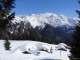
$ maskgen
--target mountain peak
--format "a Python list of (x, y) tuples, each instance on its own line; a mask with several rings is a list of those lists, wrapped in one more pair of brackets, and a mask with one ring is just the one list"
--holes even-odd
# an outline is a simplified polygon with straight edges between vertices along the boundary
[(43, 29), (45, 27), (45, 23), (50, 24), (50, 25), (55, 27), (67, 25), (65, 26), (74, 26), (77, 22), (78, 19), (76, 18), (68, 18), (68, 17), (61, 14), (59, 15), (51, 13), (46, 13), (42, 14), (33, 14), (29, 16), (30, 15), (26, 15), (16, 16), (13, 22), (15, 23), (16, 22), (20, 23), (19, 22), (21, 21), (30, 22), (34, 29), (36, 26), (42, 26)]

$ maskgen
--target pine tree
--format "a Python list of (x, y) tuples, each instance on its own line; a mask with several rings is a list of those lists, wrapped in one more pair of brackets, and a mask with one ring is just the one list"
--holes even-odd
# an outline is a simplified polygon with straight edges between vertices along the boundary
[(80, 60), (80, 22), (79, 22), (76, 27), (76, 30), (74, 31), (73, 38), (71, 45), (71, 53), (74, 59), (75, 58), (79, 58)]
[[(76, 28), (72, 37), (74, 38), (71, 40), (71, 51), (70, 51), (72, 55), (71, 54), (72, 58), (71, 60), (80, 60), (80, 20), (76, 26)], [(79, 19), (80, 17), (80, 11), (76, 10), (76, 11), (79, 15)]]
[(10, 50), (10, 43), (7, 35), (6, 34), (6, 29), (11, 23), (11, 22), (15, 16), (15, 12), (11, 13), (10, 13), (13, 8), (15, 7), (15, 2), (14, 4), (15, 0), (0, 0), (0, 35), (4, 34), (3, 33), (7, 36), (4, 38), (5, 42), (4, 46), (6, 50)]
[(13, 8), (15, 7), (15, 2), (14, 4), (15, 0), (0, 0), (0, 32), (6, 29), (6, 27), (11, 23), (11, 19), (12, 21), (15, 15), (14, 11), (13, 13), (10, 13)]
[(5, 36), (5, 43), (4, 44), (5, 50), (10, 50), (11, 46), (10, 48), (10, 43), (7, 36), (6, 38)]

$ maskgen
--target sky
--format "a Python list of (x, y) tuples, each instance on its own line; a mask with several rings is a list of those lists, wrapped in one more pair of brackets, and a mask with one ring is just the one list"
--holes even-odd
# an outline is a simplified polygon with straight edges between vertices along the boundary
[(56, 15), (62, 14), (68, 17), (78, 17), (78, 14), (74, 11), (76, 10), (80, 10), (80, 5), (78, 4), (78, 0), (16, 0), (15, 2), (16, 6), (15, 7), (12, 11), (13, 13), (15, 10), (16, 15), (22, 15), (26, 14), (27, 15), (36, 14), (43, 13), (41, 14), (48, 12), (49, 13), (58, 14)]

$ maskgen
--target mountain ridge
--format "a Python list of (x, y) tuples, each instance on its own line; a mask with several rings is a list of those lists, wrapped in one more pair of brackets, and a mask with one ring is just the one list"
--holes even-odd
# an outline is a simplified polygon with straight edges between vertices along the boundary
[(78, 20), (78, 18), (68, 18), (68, 17), (61, 14), (59, 15), (51, 13), (46, 13), (42, 14), (33, 14), (29, 16), (30, 15), (25, 15), (15, 16), (15, 19), (11, 22), (15, 23), (15, 22), (19, 23), (20, 21), (24, 21), (26, 24), (26, 22), (30, 22), (34, 29), (36, 26), (41, 26), (39, 27), (44, 28), (45, 27), (45, 23), (50, 24), (50, 25), (55, 27), (64, 26), (64, 25), (68, 27), (74, 27)]

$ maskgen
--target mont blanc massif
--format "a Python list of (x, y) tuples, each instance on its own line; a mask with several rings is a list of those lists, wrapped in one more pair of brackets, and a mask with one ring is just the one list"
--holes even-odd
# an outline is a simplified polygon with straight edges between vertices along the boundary
[(70, 18), (61, 14), (59, 15), (51, 13), (46, 13), (42, 14), (33, 14), (29, 16), (30, 15), (23, 15), (15, 16), (14, 20), (12, 20), (11, 26), (10, 24), (7, 28), (7, 33), (10, 39), (13, 40), (28, 40), (26, 39), (32, 40), (30, 39), (35, 40), (39, 40), (41, 39), (48, 40), (46, 39), (51, 40), (53, 41), (54, 39), (54, 41), (58, 39), (58, 40), (62, 41), (62, 42), (72, 38), (72, 35), (74, 31), (77, 21), (78, 23), (78, 18)]

